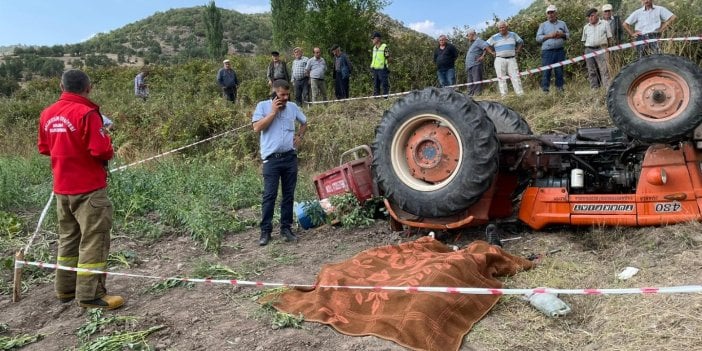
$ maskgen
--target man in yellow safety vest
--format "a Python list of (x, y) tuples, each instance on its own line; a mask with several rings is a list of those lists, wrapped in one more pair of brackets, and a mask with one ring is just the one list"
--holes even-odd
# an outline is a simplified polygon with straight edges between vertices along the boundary
[(382, 84), (382, 95), (388, 95), (389, 91), (389, 82), (388, 77), (389, 73), (388, 66), (388, 62), (390, 58), (390, 53), (386, 44), (382, 43), (381, 34), (378, 32), (374, 32), (371, 38), (374, 45), (372, 51), (372, 59), (370, 67), (373, 75), (374, 88), (373, 95), (376, 96), (380, 95), (380, 89)]

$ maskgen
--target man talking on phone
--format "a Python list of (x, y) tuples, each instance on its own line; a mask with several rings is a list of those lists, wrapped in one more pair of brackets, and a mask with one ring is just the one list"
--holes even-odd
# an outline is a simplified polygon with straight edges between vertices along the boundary
[[(272, 83), (273, 92), (271, 99), (259, 102), (256, 107), (252, 120), (254, 132), (260, 132), (260, 151), (264, 184), (262, 200), (262, 217), (260, 225), (261, 232), (259, 242), (260, 247), (267, 245), (271, 238), (272, 228), (272, 223), (279, 182), (282, 189), (282, 199), (280, 203), (280, 233), (286, 242), (297, 241), (297, 236), (292, 232), (294, 194), (297, 180), (298, 165), (296, 149), (303, 140), (307, 124), (306, 117), (295, 103), (289, 102), (290, 86), (286, 80), (277, 80)], [(295, 133), (296, 121), (300, 124), (299, 130)]]

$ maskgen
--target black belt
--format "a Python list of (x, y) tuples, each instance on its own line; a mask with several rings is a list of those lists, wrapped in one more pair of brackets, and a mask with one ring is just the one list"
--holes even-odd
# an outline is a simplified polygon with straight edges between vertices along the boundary
[(324, 78), (312, 78), (313, 80), (317, 80), (324, 81)]
[(297, 152), (293, 149), (285, 152), (273, 153), (267, 156), (266, 159), (267, 160), (273, 158), (282, 158), (291, 155), (295, 155), (296, 153)]
[(510, 59), (515, 58), (515, 56), (503, 57), (501, 57), (497, 56), (500, 58), (506, 59)]
[(586, 46), (586, 48), (591, 49), (597, 50), (601, 49), (601, 46)]
[(660, 33), (656, 32), (650, 32), (652, 33), (642, 34), (637, 36), (637, 38), (651, 39), (655, 39), (660, 38)]

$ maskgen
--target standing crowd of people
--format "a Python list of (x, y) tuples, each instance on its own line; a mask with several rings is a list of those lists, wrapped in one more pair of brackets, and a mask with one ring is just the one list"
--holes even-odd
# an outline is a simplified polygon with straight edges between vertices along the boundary
[[(497, 23), (498, 32), (485, 41), (478, 37), (473, 29), (468, 30), (466, 36), (470, 44), (465, 59), (467, 82), (471, 83), (483, 80), (483, 69), (482, 65), (486, 52), (494, 56), (494, 67), (498, 80), (499, 93), (504, 97), (507, 93), (507, 76), (511, 81), (516, 95), (523, 95), (519, 73), (517, 58), (524, 44), (523, 39), (516, 33), (509, 31), (508, 23), (501, 21)], [(654, 5), (652, 0), (641, 0), (642, 5), (625, 19), (622, 26), (635, 41), (660, 38), (662, 34), (677, 17), (663, 6)], [(546, 67), (566, 60), (565, 46), (570, 37), (567, 24), (558, 18), (556, 5), (549, 5), (546, 9), (546, 21), (540, 24), (535, 37), (536, 42), (541, 43), (541, 64)], [(613, 8), (612, 4), (604, 4), (602, 8), (602, 17), (600, 18), (598, 9), (592, 8), (585, 13), (587, 23), (583, 26), (582, 40), (586, 55), (605, 48), (612, 44), (619, 26), (612, 14)], [(608, 55), (601, 54), (586, 59), (587, 75), (591, 88), (595, 89), (609, 86)], [(552, 73), (555, 77), (554, 84), (557, 91), (563, 94), (565, 83), (562, 65), (543, 70), (540, 85), (541, 90), (546, 94), (550, 91)], [(661, 53), (657, 41), (636, 46), (639, 57), (653, 53)], [(469, 85), (468, 95), (473, 96), (480, 94), (482, 89), (480, 84)], [(437, 62), (440, 77), (442, 68)], [(441, 36), (438, 41), (442, 47)]]
[[(38, 135), (38, 152), (50, 157), (53, 176), (53, 190), (56, 195), (59, 230), (57, 263), (63, 266), (96, 270), (106, 270), (112, 224), (112, 205), (107, 195), (107, 163), (114, 154), (109, 132), (112, 122), (101, 114), (99, 106), (88, 98), (92, 88), (89, 76), (82, 71), (73, 68), (62, 75), (60, 86), (62, 93), (59, 100), (41, 112)], [(300, 47), (293, 49), (294, 58), (290, 72), (277, 51), (272, 52), (266, 76), (272, 92), (271, 98), (258, 103), (252, 116), (252, 129), (260, 134), (260, 156), (262, 161), (263, 189), (259, 245), (267, 245), (272, 237), (274, 209), (279, 186), (282, 194), (280, 205), (280, 235), (288, 242), (299, 240), (292, 229), (294, 195), (297, 179), (297, 150), (303, 141), (307, 126), (307, 119), (301, 108), (302, 102), (326, 100), (325, 76), (327, 65), (319, 47), (314, 48), (313, 57), (307, 58)], [(508, 23), (501, 21), (496, 24), (499, 31), (486, 41), (479, 38), (473, 29), (466, 34), (470, 44), (465, 59), (465, 68), (469, 83), (483, 80), (482, 73), (486, 53), (495, 56), (494, 68), (498, 77), (510, 76), (515, 94), (523, 95), (517, 61), (525, 41), (516, 33), (509, 31)], [(108, 295), (103, 274), (58, 270), (55, 279), (55, 296), (63, 303), (77, 300), (79, 305), (88, 308), (116, 309), (124, 304), (124, 299), (117, 295)], [(652, 0), (642, 0), (643, 6), (626, 18), (622, 26), (630, 36), (637, 40), (659, 38), (675, 19), (675, 15), (662, 6), (654, 6)], [(546, 10), (547, 20), (539, 26), (535, 40), (541, 44), (542, 65), (548, 65), (565, 60), (565, 43), (571, 38), (567, 25), (557, 18), (557, 8), (550, 4)], [(612, 6), (605, 3), (601, 19), (596, 8), (588, 9), (581, 39), (587, 54), (606, 47), (613, 36)], [(379, 32), (372, 33), (371, 68), (375, 96), (389, 94), (388, 67), (392, 55)], [(433, 57), (441, 87), (456, 85), (455, 62), (458, 56), (458, 50), (442, 35)], [(348, 57), (337, 44), (330, 48), (334, 58), (333, 73), (336, 99), (349, 98), (349, 80), (353, 67)], [(235, 102), (240, 82), (228, 59), (215, 77), (225, 100)], [(605, 55), (587, 59), (588, 78), (593, 89), (610, 84)], [(146, 100), (149, 94), (147, 81), (150, 72), (144, 67), (134, 79), (135, 97)], [(637, 46), (639, 55), (661, 52), (657, 42)], [(564, 91), (563, 68), (557, 66), (554, 70), (556, 91)], [(551, 84), (551, 70), (545, 70), (540, 84), (543, 91), (549, 92)], [(480, 95), (482, 85), (469, 85), (468, 95)], [(498, 85), (501, 96), (507, 95), (507, 81), (501, 78)], [(290, 82), (293, 86), (296, 103), (290, 103)]]

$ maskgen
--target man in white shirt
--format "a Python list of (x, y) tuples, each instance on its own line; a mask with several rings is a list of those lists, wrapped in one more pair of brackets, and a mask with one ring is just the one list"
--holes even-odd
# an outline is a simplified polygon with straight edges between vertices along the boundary
[[(612, 37), (610, 26), (604, 21), (599, 19), (597, 9), (591, 8), (585, 14), (589, 22), (583, 28), (582, 40), (585, 47), (585, 55), (607, 47), (609, 41)], [(609, 78), (607, 61), (604, 53), (597, 56), (585, 59), (588, 72), (588, 78), (591, 89), (596, 89), (602, 86), (606, 88), (609, 84)]]
[[(625, 20), (623, 26), (630, 36), (634, 37), (636, 41), (651, 39), (658, 39), (663, 32), (668, 28), (677, 17), (670, 11), (664, 7), (660, 6), (654, 6), (652, 0), (642, 0), (643, 7), (636, 10)], [(658, 54), (661, 52), (657, 41), (646, 44), (637, 46), (637, 50), (640, 58), (644, 55), (651, 53)]]

